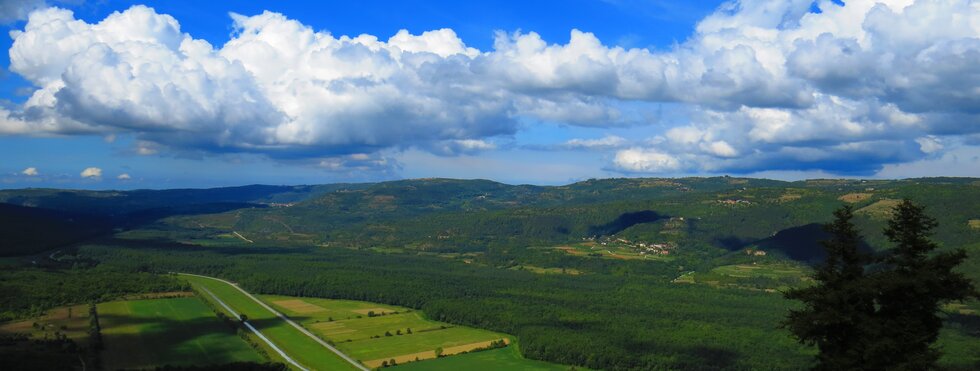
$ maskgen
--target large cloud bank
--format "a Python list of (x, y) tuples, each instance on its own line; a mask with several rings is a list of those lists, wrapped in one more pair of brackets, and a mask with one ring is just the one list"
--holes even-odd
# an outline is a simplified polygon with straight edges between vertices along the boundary
[(39, 87), (24, 105), (0, 110), (0, 134), (132, 134), (146, 147), (196, 151), (258, 153), (281, 159), (315, 159), (326, 168), (385, 166), (392, 162), (380, 157), (387, 150), (418, 148), (446, 156), (496, 149), (488, 139), (515, 134), (524, 124), (546, 122), (598, 127), (648, 124), (637, 106), (674, 101), (689, 112), (690, 122), (673, 127), (635, 147), (613, 149), (611, 166), (622, 172), (748, 172), (765, 169), (817, 169), (848, 173), (871, 173), (885, 164), (906, 162), (939, 155), (950, 146), (977, 144), (980, 127), (980, 2), (907, 0), (829, 2), (799, 1), (777, 2), (748, 0), (727, 4), (700, 22), (690, 39), (666, 51), (606, 46), (592, 34), (575, 30), (566, 44), (549, 44), (534, 33), (498, 33), (491, 51), (471, 49), (449, 28), (413, 35), (403, 30), (385, 41), (371, 35), (335, 36), (271, 12), (249, 17), (231, 14), (236, 32), (220, 49), (181, 31), (177, 20), (140, 5), (111, 15), (94, 25), (76, 19), (68, 9), (48, 8), (32, 12), (23, 31), (12, 31), (11, 70)]

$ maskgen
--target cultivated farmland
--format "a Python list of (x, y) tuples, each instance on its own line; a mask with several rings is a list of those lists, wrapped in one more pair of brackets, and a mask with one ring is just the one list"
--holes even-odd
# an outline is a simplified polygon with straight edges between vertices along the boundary
[[(180, 276), (199, 289), (206, 289), (238, 313), (227, 313), (223, 308), (227, 315), (235, 317), (239, 314), (247, 316), (249, 322), (278, 347), (282, 349), (293, 359), (305, 367), (320, 370), (355, 370), (355, 367), (317, 342), (290, 325), (234, 287), (224, 282), (209, 278), (193, 276)], [(222, 307), (218, 303), (214, 303), (218, 307)], [(206, 299), (213, 302), (213, 298)]]
[(105, 348), (102, 355), (104, 367), (109, 370), (158, 367), (165, 365), (201, 365), (237, 362), (264, 362), (263, 358), (236, 334), (235, 330), (215, 317), (215, 313), (196, 297), (103, 302), (97, 306)]
[(444, 371), (467, 370), (479, 371), (508, 370), (539, 371), (560, 371), (574, 369), (582, 369), (540, 361), (526, 359), (521, 356), (515, 345), (506, 348), (490, 350), (440, 358), (424, 362), (403, 364), (391, 369), (393, 371)]
[(273, 305), (276, 309), (296, 320), (319, 336), (336, 344), (339, 349), (370, 367), (378, 367), (385, 361), (395, 359), (398, 364), (419, 360), (437, 358), (437, 348), (442, 355), (451, 355), (489, 347), (493, 341), (511, 342), (506, 335), (484, 330), (448, 324), (426, 319), (422, 313), (408, 308), (356, 301), (264, 295), (262, 300)]
[(88, 338), (89, 318), (89, 305), (75, 305), (68, 307), (60, 307), (49, 310), (43, 315), (32, 319), (7, 323), (0, 325), (0, 334), (24, 333), (36, 338), (54, 337), (56, 332), (64, 335), (68, 338), (82, 345), (86, 343)]

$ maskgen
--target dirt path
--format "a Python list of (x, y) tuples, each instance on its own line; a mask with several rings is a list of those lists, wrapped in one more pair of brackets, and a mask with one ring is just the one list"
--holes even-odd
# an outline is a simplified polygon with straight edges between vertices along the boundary
[(248, 239), (243, 236), (236, 231), (232, 231), (233, 234), (243, 240), (249, 243), (254, 243), (254, 241)]

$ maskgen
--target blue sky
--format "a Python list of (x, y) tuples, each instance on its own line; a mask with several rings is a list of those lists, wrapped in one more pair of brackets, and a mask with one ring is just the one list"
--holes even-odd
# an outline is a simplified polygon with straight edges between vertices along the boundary
[(203, 187), (248, 184), (302, 184), (426, 177), (486, 178), (509, 183), (561, 184), (594, 177), (711, 175), (726, 174), (780, 178), (960, 176), (980, 176), (980, 68), (974, 59), (980, 49), (977, 9), (964, 0), (940, 3), (927, 0), (739, 2), (645, 1), (641, 0), (497, 2), (428, 1), (415, 3), (376, 1), (344, 2), (158, 2), (10, 0), (0, 6), (0, 23), (10, 37), (0, 38), (0, 116), (0, 187), (129, 188)]

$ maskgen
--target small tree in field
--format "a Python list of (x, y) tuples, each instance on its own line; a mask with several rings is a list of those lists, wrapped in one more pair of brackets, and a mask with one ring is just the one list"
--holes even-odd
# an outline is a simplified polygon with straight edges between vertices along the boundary
[(817, 369), (830, 370), (859, 369), (862, 363), (862, 357), (869, 339), (869, 325), (874, 312), (873, 289), (870, 280), (866, 277), (864, 268), (870, 261), (870, 256), (859, 251), (862, 238), (851, 221), (853, 215), (851, 206), (844, 206), (834, 212), (835, 220), (824, 227), (831, 235), (830, 239), (822, 242), (827, 254), (825, 262), (817, 267), (814, 278), (818, 284), (813, 286), (791, 290), (784, 295), (788, 298), (803, 301), (804, 308), (791, 311), (783, 326), (787, 328), (803, 343), (817, 346), (819, 350)]

